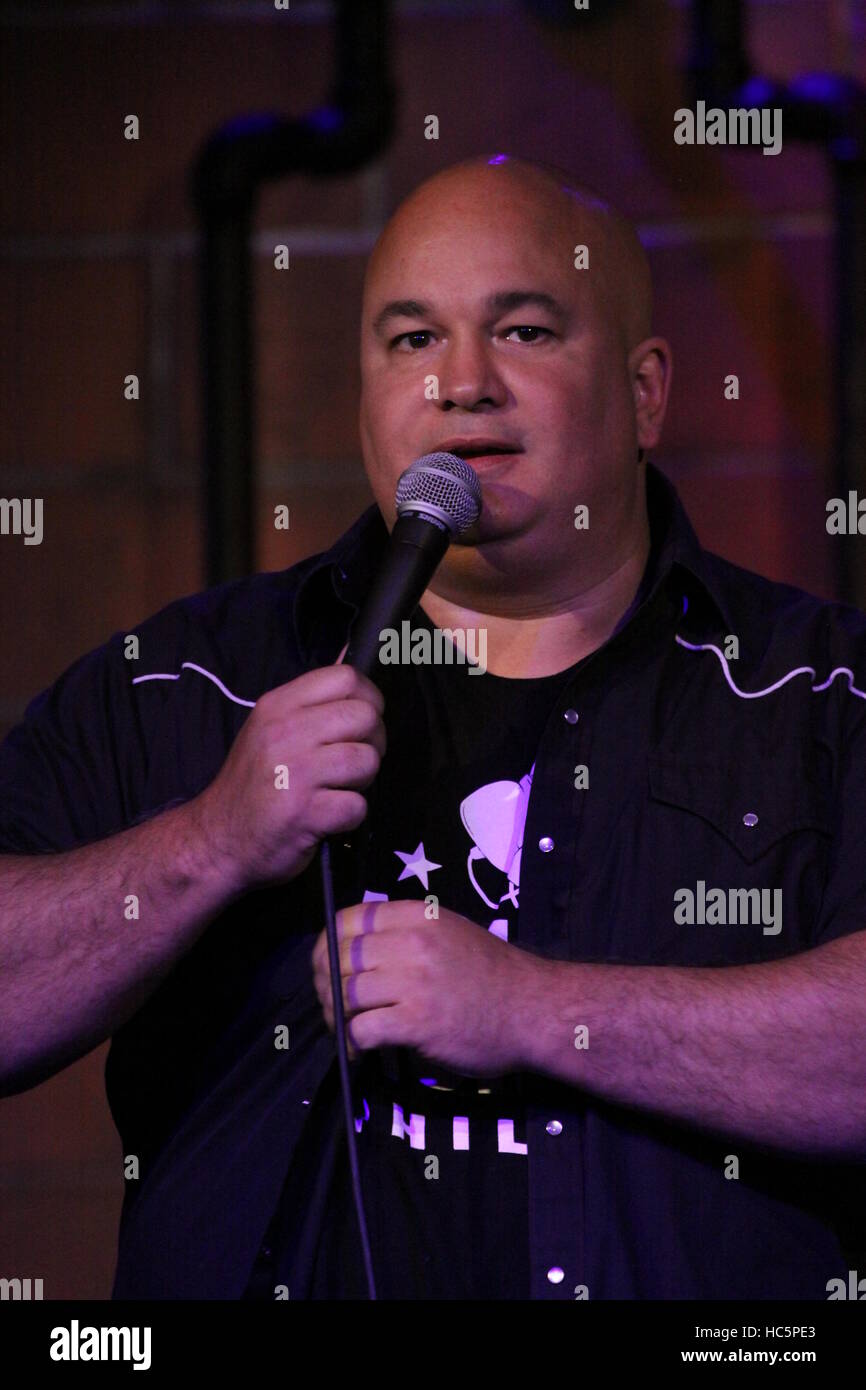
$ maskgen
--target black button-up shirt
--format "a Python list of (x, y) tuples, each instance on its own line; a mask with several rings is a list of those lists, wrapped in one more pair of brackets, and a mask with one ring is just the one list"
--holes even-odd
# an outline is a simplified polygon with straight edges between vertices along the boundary
[[(866, 616), (751, 574), (702, 549), (670, 483), (650, 464), (647, 483), (653, 547), (638, 597), (612, 637), (577, 668), (539, 742), (524, 837), (519, 912), (521, 946), (555, 960), (715, 967), (779, 959), (863, 927), (866, 871)], [(235, 1298), (245, 1290), (312, 1100), (327, 1079), (335, 1122), (306, 1201), (323, 1204), (342, 1131), (333, 1050), (312, 985), (310, 951), (324, 923), (317, 861), (291, 885), (249, 893), (220, 916), (112, 1042), (105, 1077), (125, 1153), (139, 1155), (142, 1178), (126, 1183), (115, 1297)], [(258, 575), (173, 604), (138, 627), (139, 661), (124, 659), (124, 633), (80, 661), (34, 702), (0, 749), (0, 851), (62, 850), (118, 831), (200, 792), (215, 775), (252, 705), (263, 692), (337, 656), (382, 555), (388, 531), (372, 506), (330, 550), (281, 573)], [(810, 1160), (683, 1126), (537, 1075), (528, 1089), (527, 1127), (532, 1298), (825, 1298), (828, 1279), (845, 1276), (866, 1247), (862, 1165)], [(764, 917), (720, 923), (707, 906), (713, 890), (763, 890)], [(358, 853), (337, 861), (337, 905), (358, 901)], [(701, 921), (683, 921), (683, 890), (690, 890)], [(274, 1028), (289, 1025), (290, 1049), (274, 1048)], [(744, 1072), (762, 1060), (744, 1055)]]

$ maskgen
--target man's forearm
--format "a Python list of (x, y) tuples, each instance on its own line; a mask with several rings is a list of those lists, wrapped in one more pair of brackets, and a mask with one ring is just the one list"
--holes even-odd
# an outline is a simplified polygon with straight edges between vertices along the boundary
[(527, 1066), (581, 1087), (611, 1101), (632, 1105), (719, 1132), (806, 1153), (866, 1158), (866, 931), (856, 933), (781, 961), (717, 968), (602, 965), (543, 961), (535, 988), (526, 992), (520, 1008), (521, 1052)]
[(224, 865), (213, 860), (198, 826), (195, 802), (190, 802), (112, 837), (65, 853), (27, 856), (0, 856), (0, 1096), (29, 1088), (86, 1053), (132, 1016), (236, 890)]

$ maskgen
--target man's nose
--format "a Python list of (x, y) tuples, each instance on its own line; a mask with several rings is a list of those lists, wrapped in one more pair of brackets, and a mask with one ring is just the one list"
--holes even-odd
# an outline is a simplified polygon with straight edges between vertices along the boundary
[(452, 340), (440, 364), (439, 383), (439, 400), (441, 407), (460, 406), (470, 409), (485, 400), (498, 405), (507, 402), (507, 390), (494, 362), (492, 347), (474, 335)]

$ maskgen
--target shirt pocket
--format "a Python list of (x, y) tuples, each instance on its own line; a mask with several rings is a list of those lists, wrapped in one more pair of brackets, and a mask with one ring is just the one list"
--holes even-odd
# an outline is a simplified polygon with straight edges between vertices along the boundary
[[(653, 885), (652, 895), (656, 920), (670, 925), (655, 940), (654, 960), (659, 950), (673, 960), (682, 952), (682, 963), (741, 963), (789, 954), (810, 946), (824, 891), (835, 820), (829, 789), (815, 776), (806, 747), (776, 758), (763, 749), (742, 749), (736, 761), (654, 754), (648, 755), (647, 857), (644, 865)], [(732, 920), (685, 923), (675, 920), (675, 907), (684, 901), (673, 896), (685, 888), (694, 894), (695, 912), (711, 891), (721, 889), (726, 898), (720, 914)], [(761, 902), (779, 906), (780, 928), (763, 920), (736, 920), (746, 913), (746, 901), (731, 894), (738, 889), (781, 894)], [(751, 912), (758, 911), (758, 900), (752, 895)]]
[(829, 795), (811, 776), (801, 759), (794, 763), (768, 759), (766, 754), (747, 755), (735, 765), (708, 760), (686, 762), (663, 755), (648, 755), (650, 797), (657, 802), (672, 806), (702, 818), (727, 840), (746, 864), (754, 864), (774, 849), (784, 838), (803, 832), (816, 832), (822, 836), (832, 836), (834, 821)]

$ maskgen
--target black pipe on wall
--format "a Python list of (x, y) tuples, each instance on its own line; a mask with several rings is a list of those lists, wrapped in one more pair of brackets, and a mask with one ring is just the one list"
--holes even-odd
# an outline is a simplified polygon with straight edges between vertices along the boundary
[(258, 189), (265, 181), (299, 173), (321, 178), (355, 172), (384, 149), (392, 133), (395, 102), (388, 66), (389, 0), (337, 0), (335, 7), (335, 78), (329, 104), (293, 121), (271, 113), (253, 114), (231, 121), (207, 140), (191, 172), (191, 194), (200, 222), (199, 296), (200, 300), (206, 580), (209, 586), (250, 573), (255, 568), (252, 284), (249, 239)]
[[(851, 489), (866, 499), (866, 91), (850, 79), (827, 74), (809, 74), (786, 85), (752, 75), (744, 41), (742, 0), (693, 0), (689, 71), (695, 98), (722, 108), (779, 107), (782, 111), (783, 136), (822, 143), (831, 162), (835, 189), (835, 231), (834, 264), (836, 331), (834, 374), (835, 418), (832, 472), (834, 495), (846, 498)], [(866, 552), (857, 535), (837, 537), (837, 589), (841, 599), (866, 610)]]

